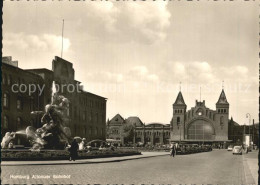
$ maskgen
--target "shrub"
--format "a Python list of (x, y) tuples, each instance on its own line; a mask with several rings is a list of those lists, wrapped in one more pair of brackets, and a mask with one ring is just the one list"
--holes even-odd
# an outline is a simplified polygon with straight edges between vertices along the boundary
[[(19, 160), (23, 161), (30, 160), (64, 160), (69, 158), (69, 152), (66, 150), (48, 150), (38, 151), (20, 150), (13, 151), (11, 150), (2, 150), (1, 155), (1, 157), (3, 161), (12, 160)], [(135, 150), (123, 150), (117, 149), (113, 151), (111, 150), (97, 150), (88, 152), (86, 151), (80, 151), (79, 150), (78, 155), (80, 159), (95, 158), (102, 158), (106, 157), (119, 156), (136, 155), (141, 154), (141, 153)]]

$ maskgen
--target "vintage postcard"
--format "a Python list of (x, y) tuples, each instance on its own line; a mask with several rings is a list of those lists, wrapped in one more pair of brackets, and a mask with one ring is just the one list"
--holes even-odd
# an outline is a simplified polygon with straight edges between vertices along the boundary
[(1, 84), (1, 184), (170, 184), (258, 184), (259, 116), (259, 1), (251, 0), (116, 0), (3, 0)]

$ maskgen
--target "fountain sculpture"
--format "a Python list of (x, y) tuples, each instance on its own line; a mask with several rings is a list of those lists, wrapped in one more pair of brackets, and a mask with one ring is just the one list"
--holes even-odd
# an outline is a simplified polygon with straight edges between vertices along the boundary
[(63, 144), (64, 145), (70, 141), (71, 137), (71, 133), (70, 129), (65, 125), (68, 125), (67, 111), (69, 107), (69, 103), (68, 99), (61, 95), (57, 94), (55, 84), (53, 81), (52, 90), (52, 96), (51, 103), (45, 106), (45, 111), (34, 111), (30, 114), (42, 115), (41, 121), (42, 127), (36, 129), (30, 125), (24, 130), (16, 132), (7, 132), (3, 138), (1, 144), (1, 148), (8, 148), (9, 144), (15, 139), (16, 134), (25, 134), (32, 146), (31, 150), (39, 150), (43, 148), (52, 149), (56, 149)]

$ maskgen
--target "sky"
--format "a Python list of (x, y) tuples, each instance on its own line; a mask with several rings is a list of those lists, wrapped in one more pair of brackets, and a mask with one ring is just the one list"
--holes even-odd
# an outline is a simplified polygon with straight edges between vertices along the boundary
[(3, 1), (3, 56), (12, 56), (13, 60), (18, 60), (20, 68), (44, 68), (51, 69), (52, 60), (57, 56), (61, 56), (62, 30), (62, 20), (64, 20), (63, 58), (73, 63), (76, 79), (82, 82), (85, 90), (107, 98), (107, 118), (111, 118), (118, 113), (124, 117), (137, 116), (145, 123), (157, 122), (169, 124), (173, 114), (172, 105), (181, 89), (188, 110), (195, 105), (196, 100), (205, 100), (207, 108), (215, 110), (215, 106), (223, 87), (230, 105), (229, 119), (231, 117), (240, 124), (249, 124), (246, 113), (250, 113), (252, 119), (258, 120), (258, 89), (259, 85), (258, 34), (258, 3), (254, 1), (237, 1), (233, 2), (225, 1), (201, 1), (197, 2), (175, 1), (84, 1), (77, 2), (69, 1), (50, 1)]

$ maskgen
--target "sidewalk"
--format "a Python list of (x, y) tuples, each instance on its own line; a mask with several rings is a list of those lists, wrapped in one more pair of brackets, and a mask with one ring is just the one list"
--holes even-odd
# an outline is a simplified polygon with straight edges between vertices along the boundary
[(145, 158), (149, 158), (153, 157), (169, 155), (169, 152), (142, 152), (142, 154), (140, 155), (127, 156), (119, 157), (100, 158), (92, 159), (82, 159), (74, 161), (65, 160), (53, 161), (3, 161), (1, 162), (1, 166), (9, 166), (28, 165), (64, 165), (81, 164), (100, 163), (118, 162), (122, 161), (138, 159)]
[(243, 153), (243, 161), (245, 176), (246, 180), (246, 184), (258, 184), (258, 154), (258, 150), (253, 150), (253, 151), (246, 154), (247, 153)]

